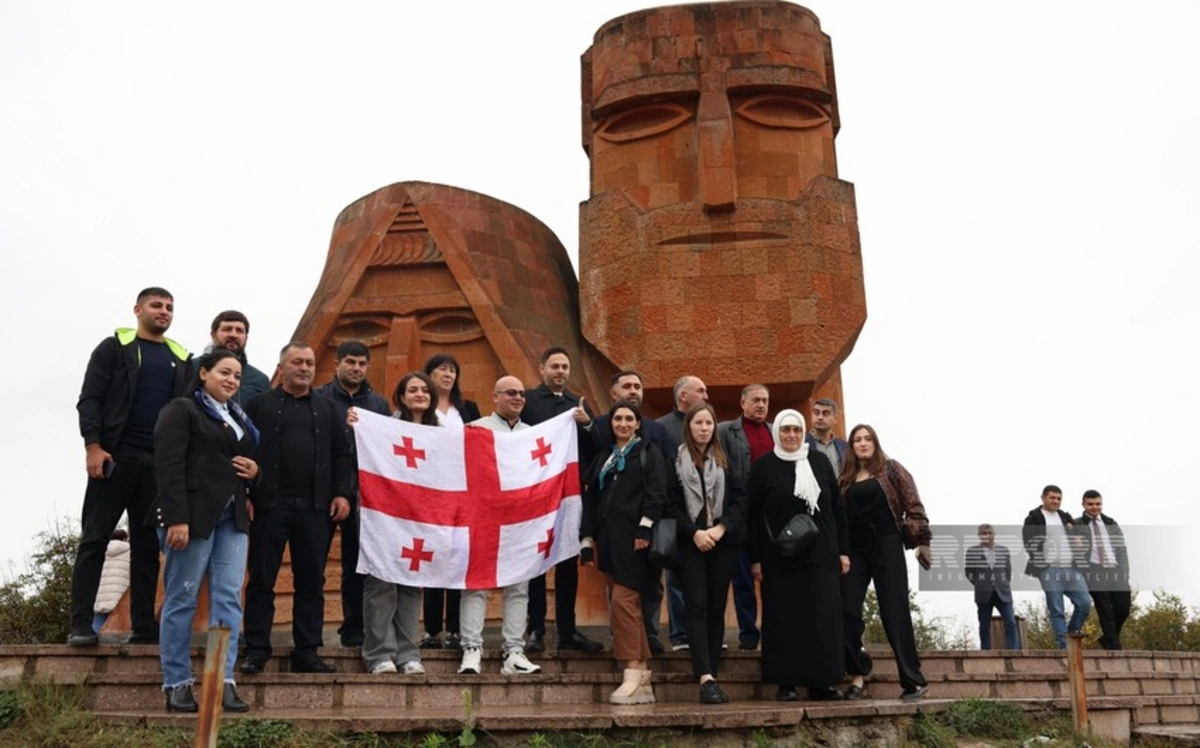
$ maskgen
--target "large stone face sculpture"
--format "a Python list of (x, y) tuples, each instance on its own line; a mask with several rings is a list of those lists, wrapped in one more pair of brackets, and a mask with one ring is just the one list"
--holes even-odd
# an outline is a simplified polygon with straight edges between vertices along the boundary
[(803, 403), (817, 390), (840, 396), (839, 366), (849, 353), (866, 319), (865, 300), (853, 186), (837, 178), (834, 138), (839, 124), (830, 42), (810, 10), (783, 2), (728, 2), (654, 8), (622, 16), (602, 25), (582, 60), (583, 145), (591, 160), (591, 194), (580, 210), (580, 282), (583, 335), (607, 361), (601, 367), (637, 367), (646, 381), (648, 402), (669, 409), (671, 384), (684, 373), (702, 376), (715, 402), (736, 406), (738, 389), (750, 381), (770, 384), (773, 403)]
[(317, 290), (294, 335), (312, 345), (317, 355), (318, 381), (327, 381), (333, 371), (336, 346), (346, 339), (363, 340), (372, 351), (371, 385), (388, 397), (404, 373), (421, 367), (433, 353), (448, 352), (461, 362), (460, 383), (465, 395), (483, 400), (480, 407), (488, 413), (493, 382), (505, 373), (536, 383), (538, 355), (553, 344), (567, 347), (576, 366), (571, 386), (588, 391), (599, 389), (595, 372), (586, 362), (579, 332), (577, 282), (569, 258), (554, 233), (527, 212), (485, 195), (453, 187), (419, 182), (403, 182), (377, 190), (346, 207), (336, 220), (326, 265)]

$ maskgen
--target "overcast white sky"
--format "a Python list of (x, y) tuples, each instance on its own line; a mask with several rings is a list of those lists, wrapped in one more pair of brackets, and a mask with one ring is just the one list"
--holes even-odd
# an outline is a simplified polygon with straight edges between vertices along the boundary
[[(856, 184), (870, 319), (844, 371), (847, 419), (874, 423), (887, 450), (913, 471), (935, 524), (1019, 523), (1047, 482), (1060, 483), (1074, 512), (1086, 487), (1104, 492), (1107, 511), (1125, 524), (1197, 525), (1200, 493), (1192, 474), (1200, 447), (1195, 344), (1199, 318), (1200, 91), (1200, 4), (1173, 2), (839, 2), (808, 2), (832, 37), (843, 127), (837, 142), (841, 177)], [(251, 317), (250, 360), (270, 372), (272, 353), (290, 337), (322, 271), (333, 219), (350, 201), (392, 182), (424, 179), (479, 191), (518, 205), (546, 222), (575, 257), (578, 203), (587, 198), (588, 174), (579, 134), (579, 57), (602, 22), (648, 4), (631, 0), (548, 2), (159, 3), (8, 0), (0, 4), (0, 246), (4, 253), (0, 308), (10, 323), (10, 365), (0, 369), (0, 412), (5, 413), (0, 558), (21, 567), (35, 535), (58, 516), (78, 517), (85, 481), (75, 404), (88, 354), (114, 327), (131, 325), (136, 290), (162, 284), (176, 295), (175, 339), (199, 350), (216, 310), (238, 307)], [(930, 604), (971, 614), (969, 596), (931, 595)], [(1143, 589), (1155, 586), (1150, 569), (1133, 570)], [(1200, 582), (1180, 592), (1200, 604)]]

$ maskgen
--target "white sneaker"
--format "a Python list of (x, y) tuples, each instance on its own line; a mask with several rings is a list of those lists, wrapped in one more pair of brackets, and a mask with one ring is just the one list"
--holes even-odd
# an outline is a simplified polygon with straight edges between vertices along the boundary
[(673, 651), (687, 651), (691, 648), (689, 642), (686, 641), (682, 642), (673, 644)]
[(501, 674), (506, 675), (514, 675), (533, 674), (541, 671), (541, 667), (533, 663), (521, 651), (511, 651), (504, 658), (501, 670)]
[(371, 674), (382, 674), (397, 673), (397, 668), (395, 663), (390, 660), (384, 660), (371, 669)]
[(479, 674), (481, 670), (482, 649), (478, 647), (468, 646), (463, 648), (463, 654), (460, 666), (457, 671), (460, 674)]
[[(418, 660), (410, 660), (403, 665), (403, 673), (406, 675), (410, 675), (425, 674), (425, 669), (422, 663)], [(395, 668), (393, 667), (393, 672), (395, 672)]]

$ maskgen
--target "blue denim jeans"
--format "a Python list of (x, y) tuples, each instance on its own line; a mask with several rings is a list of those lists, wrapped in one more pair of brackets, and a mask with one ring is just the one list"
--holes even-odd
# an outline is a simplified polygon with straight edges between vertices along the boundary
[(179, 550), (168, 548), (165, 542), (166, 528), (158, 528), (159, 542), (165, 556), (163, 580), (164, 592), (160, 628), (160, 657), (164, 689), (192, 683), (190, 647), (192, 638), (192, 623), (197, 605), (197, 596), (202, 580), (207, 576), (209, 584), (209, 626), (229, 626), (230, 641), (225, 670), (225, 682), (234, 682), (234, 667), (237, 657), (237, 643), (242, 620), (241, 589), (245, 574), (249, 535), (237, 529), (231, 504), (209, 538), (191, 537), (186, 548)]
[[(1050, 567), (1039, 573), (1039, 579), (1044, 592), (1051, 626), (1055, 636), (1056, 646), (1060, 649), (1066, 649), (1066, 633), (1081, 631), (1090, 612), (1091, 602), (1088, 590), (1083, 575), (1077, 570), (1060, 567)], [(1066, 621), (1064, 597), (1069, 598), (1073, 606), (1070, 622)]]
[(1000, 614), (1003, 623), (1005, 640), (1005, 649), (1012, 650), (1019, 649), (1018, 631), (1015, 619), (1013, 602), (1002, 602), (994, 592), (989, 603), (977, 605), (979, 626), (980, 646), (982, 650), (992, 650), (991, 641), (992, 615), (993, 607)]

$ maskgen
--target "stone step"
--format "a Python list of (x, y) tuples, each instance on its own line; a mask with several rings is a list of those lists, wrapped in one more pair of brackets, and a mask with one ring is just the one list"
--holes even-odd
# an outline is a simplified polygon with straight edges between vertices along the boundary
[(1200, 723), (1192, 723), (1190, 724), (1158, 725), (1146, 725), (1135, 728), (1132, 734), (1132, 745), (1147, 744), (1158, 746), (1200, 746)]
[[(908, 720), (916, 714), (934, 714), (954, 703), (953, 699), (927, 698), (917, 703), (892, 699), (866, 699), (855, 702), (802, 702), (782, 704), (771, 699), (738, 700), (722, 705), (701, 705), (695, 702), (661, 702), (644, 706), (613, 706), (605, 703), (525, 705), (519, 704), (484, 705), (460, 703), (442, 706), (387, 705), (348, 707), (256, 707), (246, 715), (223, 715), (223, 723), (239, 719), (284, 720), (306, 730), (325, 730), (341, 733), (375, 732), (385, 736), (403, 734), (415, 739), (431, 732), (456, 733), (468, 725), (505, 745), (534, 733), (605, 731), (611, 735), (627, 731), (650, 731), (672, 746), (745, 745), (747, 730), (765, 730), (775, 739), (806, 730), (818, 730), (824, 744), (902, 744)], [(1097, 732), (1128, 743), (1134, 710), (1160, 708), (1161, 697), (1127, 698), (1092, 698), (1088, 708)], [(152, 711), (114, 710), (97, 712), (104, 722), (190, 729), (197, 723), (195, 715), (166, 714), (160, 701)], [(1067, 699), (1002, 699), (1027, 711), (1070, 711)]]
[[(621, 673), (611, 661), (591, 670), (545, 670), (537, 675), (501, 676), (499, 659), (488, 658), (480, 675), (459, 675), (449, 668), (429, 669), (426, 675), (408, 676), (398, 674), (374, 675), (358, 672), (319, 674), (268, 672), (258, 675), (238, 675), (239, 688), (249, 703), (270, 707), (301, 705), (323, 708), (384, 705), (441, 706), (459, 704), (463, 689), (471, 690), (475, 704), (583, 704), (603, 702), (621, 680)], [(1009, 673), (997, 674), (947, 673), (927, 676), (931, 694), (939, 698), (1034, 699), (1065, 699), (1070, 695), (1066, 674)], [(156, 671), (90, 673), (80, 680), (91, 686), (91, 708), (103, 710), (152, 709), (161, 701), (160, 679)], [(1196, 679), (1159, 673), (1128, 674), (1117, 679), (1104, 674), (1086, 683), (1089, 698), (1176, 696), (1189, 699), (1196, 697)], [(658, 699), (665, 702), (690, 702), (697, 698), (698, 686), (689, 671), (661, 669), (652, 661), (653, 679)], [(753, 700), (772, 698), (775, 686), (762, 684), (757, 669), (722, 669), (719, 681), (732, 699)], [(884, 674), (870, 678), (866, 693), (873, 698), (897, 698), (901, 690), (897, 676)]]

